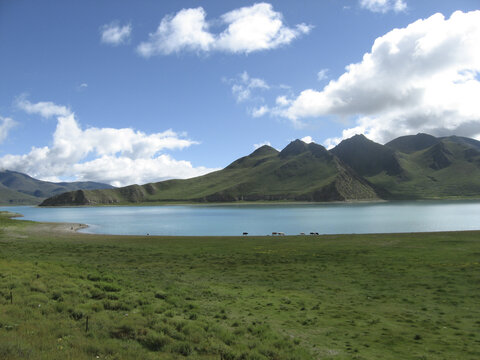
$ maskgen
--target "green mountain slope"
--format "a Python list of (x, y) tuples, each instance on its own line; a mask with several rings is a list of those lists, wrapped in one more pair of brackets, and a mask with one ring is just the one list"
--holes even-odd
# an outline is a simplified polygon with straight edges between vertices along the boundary
[(398, 161), (395, 151), (388, 147), (374, 142), (368, 139), (363, 135), (356, 135), (351, 138), (345, 140), (330, 151), (356, 171), (359, 175), (368, 177), (383, 172), (391, 176), (396, 176), (402, 174), (402, 169)]
[(331, 151), (376, 187), (377, 191), (384, 199), (424, 199), (480, 197), (480, 142), (476, 140), (457, 136), (437, 138), (427, 134), (419, 134), (408, 136), (403, 136), (393, 140), (385, 145), (380, 145), (369, 140), (362, 135), (358, 135), (343, 141)]
[(248, 156), (238, 159), (224, 169), (200, 177), (183, 180), (171, 180), (140, 186), (136, 185), (110, 190), (80, 191), (67, 193), (45, 200), (41, 205), (47, 206), (76, 204), (81, 205), (142, 203), (155, 202), (200, 202), (269, 201), (325, 201), (370, 200), (379, 199), (378, 195), (368, 182), (342, 163), (338, 158), (319, 145), (313, 143), (307, 144), (297, 139), (280, 152), (268, 146), (261, 147)]
[(28, 205), (40, 203), (40, 199), (33, 196), (16, 191), (10, 189), (2, 184), (0, 184), (0, 204), (9, 205)]
[(46, 198), (69, 191), (81, 189), (104, 189), (113, 188), (111, 185), (94, 182), (59, 182), (61, 183), (48, 182), (35, 179), (25, 174), (13, 171), (5, 170), (0, 172), (0, 204), (37, 204)]
[(82, 190), (60, 194), (44, 201), (43, 206), (70, 205), (83, 205), (193, 202), (278, 201), (333, 201), (397, 199), (480, 198), (480, 141), (456, 136), (437, 138), (423, 133), (396, 139), (384, 145), (376, 143), (361, 135), (342, 141), (339, 145), (330, 151), (319, 145), (295, 140), (280, 152), (268, 146), (263, 146), (252, 153), (235, 161), (224, 169), (200, 177), (183, 180), (171, 180), (143, 185), (133, 185), (122, 188), (102, 190)]
[(416, 135), (410, 135), (399, 137), (385, 144), (385, 146), (394, 150), (397, 151), (409, 154), (418, 151), (425, 149), (434, 145), (438, 143), (441, 140), (429, 134), (420, 133)]
[(397, 152), (397, 157), (402, 170), (401, 175), (393, 176), (383, 172), (366, 177), (369, 181), (378, 186), (388, 190), (391, 199), (424, 199), (447, 198), (461, 198), (480, 197), (480, 148), (475, 140), (455, 137), (436, 138), (432, 145), (414, 152), (412, 148), (405, 150), (409, 152)]

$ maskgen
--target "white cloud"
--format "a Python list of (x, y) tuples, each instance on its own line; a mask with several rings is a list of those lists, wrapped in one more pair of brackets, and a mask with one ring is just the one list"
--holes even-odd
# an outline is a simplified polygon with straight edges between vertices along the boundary
[(222, 51), (230, 53), (243, 53), (247, 54), (251, 52), (272, 49), (289, 43), (300, 36), (309, 33), (312, 27), (303, 23), (291, 28), (284, 24), (282, 14), (273, 10), (272, 5), (267, 3), (259, 3), (248, 7), (239, 8), (224, 14), (215, 23), (220, 22), (227, 26), (223, 32), (215, 34), (209, 31), (211, 25), (206, 21), (206, 11), (202, 7), (179, 10), (178, 14), (165, 16), (162, 20), (156, 32), (149, 34), (149, 39), (141, 43), (137, 48), (138, 53), (146, 58), (155, 55), (166, 55), (183, 51), (190, 51), (206, 53), (213, 51)]
[(312, 27), (305, 24), (299, 24), (294, 28), (290, 28), (284, 25), (282, 14), (274, 11), (272, 5), (267, 3), (259, 3), (249, 7), (245, 7), (237, 9), (222, 15), (221, 20), (229, 26), (224, 32), (220, 34), (216, 43), (216, 48), (225, 51), (235, 53), (248, 53), (256, 51), (271, 49), (290, 42), (301, 35), (309, 33)]
[(375, 12), (385, 13), (389, 11), (400, 12), (404, 12), (407, 8), (407, 3), (403, 0), (360, 0), (360, 6), (370, 11)]
[(271, 87), (263, 79), (250, 77), (248, 73), (245, 71), (234, 79), (227, 80), (227, 82), (233, 83), (232, 88), (232, 93), (236, 98), (237, 102), (242, 102), (250, 99), (251, 97), (252, 90), (257, 89), (268, 89)]
[(257, 107), (259, 108), (254, 108), (252, 111), (252, 116), (256, 118), (257, 117), (261, 117), (270, 111), (268, 107), (263, 105), (264, 106)]
[(73, 170), (78, 176), (78, 180), (82, 181), (93, 180), (109, 183), (114, 186), (124, 186), (130, 184), (143, 184), (151, 182), (156, 182), (173, 178), (189, 178), (205, 174), (218, 169), (210, 169), (203, 167), (193, 167), (189, 161), (180, 160), (176, 160), (167, 154), (162, 154), (152, 158), (133, 159), (126, 157), (118, 157), (106, 155), (91, 161), (83, 163), (78, 163), (73, 165)]
[(72, 113), (69, 108), (64, 106), (57, 105), (51, 102), (39, 102), (34, 104), (27, 100), (24, 96), (20, 96), (16, 101), (16, 105), (21, 109), (29, 114), (37, 114), (45, 118), (49, 118), (53, 116), (66, 116)]
[(328, 78), (327, 72), (328, 74), (329, 69), (323, 69), (321, 70), (317, 73), (317, 79), (318, 81), (322, 81)]
[[(40, 179), (65, 178), (74, 178), (78, 180), (90, 180), (110, 183), (116, 186), (157, 181), (169, 178), (185, 178), (201, 175), (214, 170), (203, 167), (193, 167), (190, 162), (174, 160), (170, 155), (161, 153), (166, 150), (183, 149), (197, 143), (183, 137), (171, 130), (152, 134), (148, 134), (128, 128), (119, 129), (111, 128), (93, 128), (82, 129), (76, 120), (73, 112), (66, 115), (58, 115), (56, 129), (53, 135), (52, 145), (39, 148), (35, 147), (28, 153), (23, 155), (6, 155), (0, 158), (0, 167), (7, 169), (23, 172)], [(35, 108), (36, 104), (29, 104)]]
[(257, 149), (265, 145), (271, 146), (271, 143), (269, 141), (266, 141), (256, 144), (253, 145), (254, 149)]
[(276, 99), (276, 104), (282, 106), (286, 106), (290, 104), (292, 102), (285, 96), (278, 96)]
[(306, 136), (300, 139), (300, 140), (308, 144), (314, 142), (313, 138), (310, 136)]
[(174, 16), (167, 16), (163, 18), (156, 32), (149, 35), (149, 40), (140, 44), (136, 49), (142, 56), (147, 57), (159, 54), (167, 55), (175, 52), (179, 52), (184, 50), (195, 51), (209, 51), (214, 41), (214, 36), (208, 32), (209, 26), (205, 20), (205, 11), (200, 7), (193, 9), (183, 9)]
[(1, 143), (5, 140), (8, 135), (8, 133), (12, 127), (13, 128), (16, 124), (16, 122), (12, 119), (8, 117), (4, 117), (0, 116), (0, 143)]
[(343, 136), (356, 132), (363, 132), (373, 140), (383, 142), (400, 135), (413, 134), (420, 132), (427, 132), (437, 136), (452, 134), (480, 137), (480, 102), (477, 97), (480, 92), (480, 10), (468, 13), (456, 12), (447, 20), (442, 14), (436, 14), (426, 19), (417, 21), (404, 28), (393, 30), (383, 36), (376, 39), (370, 52), (365, 54), (362, 61), (346, 67), (346, 72), (336, 80), (332, 80), (320, 91), (309, 89), (303, 91), (289, 103), (277, 104), (276, 113), (288, 118), (297, 124), (303, 119), (335, 115), (347, 120), (353, 120), (356, 124), (350, 129), (345, 130)]
[(125, 43), (130, 39), (132, 28), (133, 27), (129, 24), (121, 26), (116, 22), (112, 22), (112, 23), (101, 26), (101, 42), (112, 45), (116, 46)]

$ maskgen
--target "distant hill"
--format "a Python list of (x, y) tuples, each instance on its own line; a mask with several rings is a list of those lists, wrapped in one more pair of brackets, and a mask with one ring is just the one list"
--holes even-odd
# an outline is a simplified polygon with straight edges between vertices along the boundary
[[(376, 162), (375, 171), (363, 174), (366, 179), (380, 189), (384, 189), (385, 199), (426, 199), (449, 198), (465, 198), (480, 197), (480, 142), (473, 139), (456, 136), (437, 138), (427, 134), (419, 134), (410, 136), (405, 136), (395, 139), (383, 146), (379, 144), (375, 153), (371, 148), (372, 159), (378, 158), (387, 149), (393, 150), (396, 160), (395, 167), (400, 169), (396, 172), (392, 172), (391, 163)], [(348, 157), (356, 157), (355, 152), (363, 152), (360, 147), (353, 147), (348, 156), (341, 156), (352, 167), (357, 168), (363, 163), (351, 164)], [(341, 149), (343, 142), (336, 147)], [(337, 152), (334, 148), (331, 152)]]
[(76, 204), (81, 205), (141, 203), (164, 202), (195, 202), (199, 203), (214, 202), (259, 201), (337, 201), (360, 200), (378, 200), (379, 196), (370, 184), (322, 146), (313, 143), (308, 144), (296, 139), (280, 152), (268, 146), (263, 146), (252, 153), (235, 161), (224, 169), (200, 177), (183, 180), (171, 180), (143, 185), (135, 185), (111, 190), (79, 191), (62, 194), (46, 200), (41, 205), (47, 206)]
[(420, 133), (416, 135), (409, 135), (400, 137), (393, 140), (385, 144), (385, 146), (394, 150), (408, 154), (425, 149), (434, 145), (438, 143), (441, 140), (429, 134)]
[(307, 144), (300, 140), (293, 141), (280, 152), (268, 146), (263, 146), (252, 153), (233, 162), (224, 169), (194, 178), (182, 180), (170, 180), (142, 185), (133, 185), (121, 188), (102, 190), (80, 190), (60, 194), (45, 200), (42, 206), (160, 203), (200, 203), (250, 201), (339, 201), (411, 199), (480, 198), (480, 142), (472, 139), (454, 136), (439, 138), (426, 134), (400, 137), (384, 145), (373, 142), (361, 134), (345, 140), (328, 152), (323, 146), (313, 143)]
[(37, 204), (41, 202), (41, 199), (30, 195), (19, 192), (15, 190), (12, 190), (0, 183), (0, 204), (5, 205), (26, 205)]
[(38, 180), (19, 172), (5, 170), (0, 172), (0, 204), (19, 205), (38, 204), (47, 198), (62, 193), (82, 189), (109, 189), (113, 188), (111, 185), (94, 182), (63, 182), (57, 183)]
[(371, 176), (383, 171), (392, 176), (398, 175), (402, 173), (402, 169), (398, 161), (395, 151), (388, 147), (374, 142), (368, 139), (363, 135), (356, 135), (351, 138), (345, 140), (330, 151), (355, 170), (360, 176)]

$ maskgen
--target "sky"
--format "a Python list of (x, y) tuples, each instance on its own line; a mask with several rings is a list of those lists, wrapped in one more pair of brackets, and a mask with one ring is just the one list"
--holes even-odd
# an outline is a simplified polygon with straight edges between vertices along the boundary
[(383, 144), (399, 136), (423, 132), (437, 136), (458, 135), (480, 139), (480, 0), (284, 0), (265, 2), (242, 1), (74, 0), (0, 0), (0, 168), (22, 172), (39, 179), (51, 181), (99, 181), (119, 186), (198, 176), (221, 168), (265, 144), (281, 149), (294, 139), (317, 143), (329, 148), (356, 134), (363, 134), (372, 140)]

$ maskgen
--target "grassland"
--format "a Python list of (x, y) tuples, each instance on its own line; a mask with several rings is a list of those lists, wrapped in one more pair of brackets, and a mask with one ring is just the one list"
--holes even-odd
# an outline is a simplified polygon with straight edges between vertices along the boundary
[(52, 231), (53, 226), (9, 219), (5, 213), (0, 215), (0, 359), (394, 359), (479, 359), (480, 353), (480, 232), (411, 234), (268, 237), (133, 237), (87, 235), (71, 232), (69, 227), (58, 226)]

